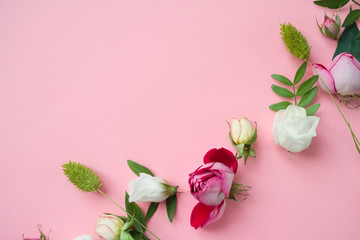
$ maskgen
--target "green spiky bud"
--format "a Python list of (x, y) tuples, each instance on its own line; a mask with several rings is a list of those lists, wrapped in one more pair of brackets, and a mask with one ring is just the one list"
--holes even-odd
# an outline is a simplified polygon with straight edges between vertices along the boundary
[(93, 170), (79, 163), (77, 163), (69, 161), (69, 163), (62, 165), (64, 173), (68, 178), (70, 182), (71, 182), (79, 189), (85, 192), (92, 192), (97, 191), (97, 190), (101, 185), (100, 179), (93, 171)]
[(286, 24), (280, 24), (281, 28), (281, 35), (286, 47), (292, 55), (305, 61), (309, 58), (310, 54), (310, 47), (307, 40), (292, 24), (288, 23)]

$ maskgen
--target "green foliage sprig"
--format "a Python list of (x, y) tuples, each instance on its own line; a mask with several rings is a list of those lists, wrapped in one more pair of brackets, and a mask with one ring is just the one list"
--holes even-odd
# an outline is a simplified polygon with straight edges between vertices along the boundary
[[(287, 77), (277, 74), (270, 75), (272, 78), (287, 86), (291, 87), (292, 92), (286, 88), (273, 84), (271, 87), (274, 92), (278, 95), (290, 99), (294, 98), (294, 104), (305, 108), (307, 106), (312, 102), (316, 95), (319, 87), (313, 85), (318, 81), (318, 75), (313, 76), (309, 78), (302, 83), (297, 87), (297, 86), (303, 78), (306, 72), (307, 62), (304, 62), (299, 68), (296, 73), (293, 81), (290, 81)], [(271, 110), (278, 111), (286, 108), (290, 105), (292, 105), (292, 103), (288, 101), (283, 101), (278, 103), (270, 105), (269, 107)], [(314, 115), (319, 108), (321, 104), (317, 103), (306, 108), (306, 112), (308, 116)], [(297, 100), (300, 98), (299, 103)]]

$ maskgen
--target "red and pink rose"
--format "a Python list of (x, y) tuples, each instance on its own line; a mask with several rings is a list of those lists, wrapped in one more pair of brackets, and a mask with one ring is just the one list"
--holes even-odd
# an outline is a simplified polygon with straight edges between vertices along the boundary
[(191, 225), (196, 229), (204, 226), (219, 219), (222, 215), (226, 206), (225, 199), (229, 197), (230, 192), (235, 174), (237, 170), (238, 164), (234, 154), (225, 148), (221, 148), (219, 149), (212, 149), (205, 154), (204, 159), (204, 165), (201, 166), (188, 176), (190, 176), (189, 181), (191, 194), (200, 202), (194, 207), (191, 216)]

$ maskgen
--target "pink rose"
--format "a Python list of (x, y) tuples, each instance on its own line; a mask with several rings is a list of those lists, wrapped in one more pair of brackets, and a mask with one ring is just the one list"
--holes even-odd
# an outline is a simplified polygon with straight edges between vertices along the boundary
[(225, 197), (228, 197), (230, 192), (234, 176), (237, 170), (238, 163), (233, 153), (226, 149), (222, 148), (220, 149), (212, 149), (205, 154), (204, 159), (205, 164), (201, 166), (194, 172), (190, 174), (189, 182), (192, 195), (202, 203), (209, 206), (216, 206), (222, 203)]
[(320, 77), (318, 81), (320, 87), (324, 90), (326, 90), (323, 84), (320, 79), (321, 78), (324, 82), (327, 87), (332, 94), (337, 94), (345, 96), (349, 95), (360, 94), (360, 62), (351, 54), (346, 52), (340, 54), (336, 56), (328, 71), (324, 66), (320, 64), (313, 64), (314, 67), (319, 76)]
[(223, 214), (226, 205), (224, 200), (222, 203), (216, 206), (208, 206), (200, 202), (195, 206), (192, 212), (190, 222), (192, 227), (196, 229), (200, 227), (203, 227), (207, 225), (220, 219)]

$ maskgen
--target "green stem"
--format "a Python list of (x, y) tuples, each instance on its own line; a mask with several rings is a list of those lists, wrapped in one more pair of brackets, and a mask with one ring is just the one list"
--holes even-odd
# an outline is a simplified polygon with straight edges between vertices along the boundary
[(295, 85), (293, 85), (293, 89), (294, 97), (295, 105), (297, 105), (296, 94), (295, 89)]
[(328, 88), (321, 77), (320, 76), (317, 71), (313, 66), (309, 60), (305, 61), (311, 66), (314, 71), (319, 77), (319, 78), (326, 90), (330, 96), (332, 100), (335, 104), (342, 117), (347, 125), (350, 131), (354, 141), (356, 147), (360, 155), (360, 146), (359, 148), (360, 143), (358, 139), (352, 129), (350, 124), (347, 119), (346, 119), (339, 106), (335, 100), (333, 96)]
[(360, 4), (354, 0), (351, 1), (353, 2), (357, 5), (360, 6)]
[(142, 227), (145, 229), (157, 239), (160, 240), (160, 238), (158, 237), (152, 232), (144, 225), (132, 215), (130, 214), (122, 207), (106, 194), (99, 189), (97, 189), (97, 191), (107, 198), (116, 205), (123, 211), (126, 213), (132, 218)]

